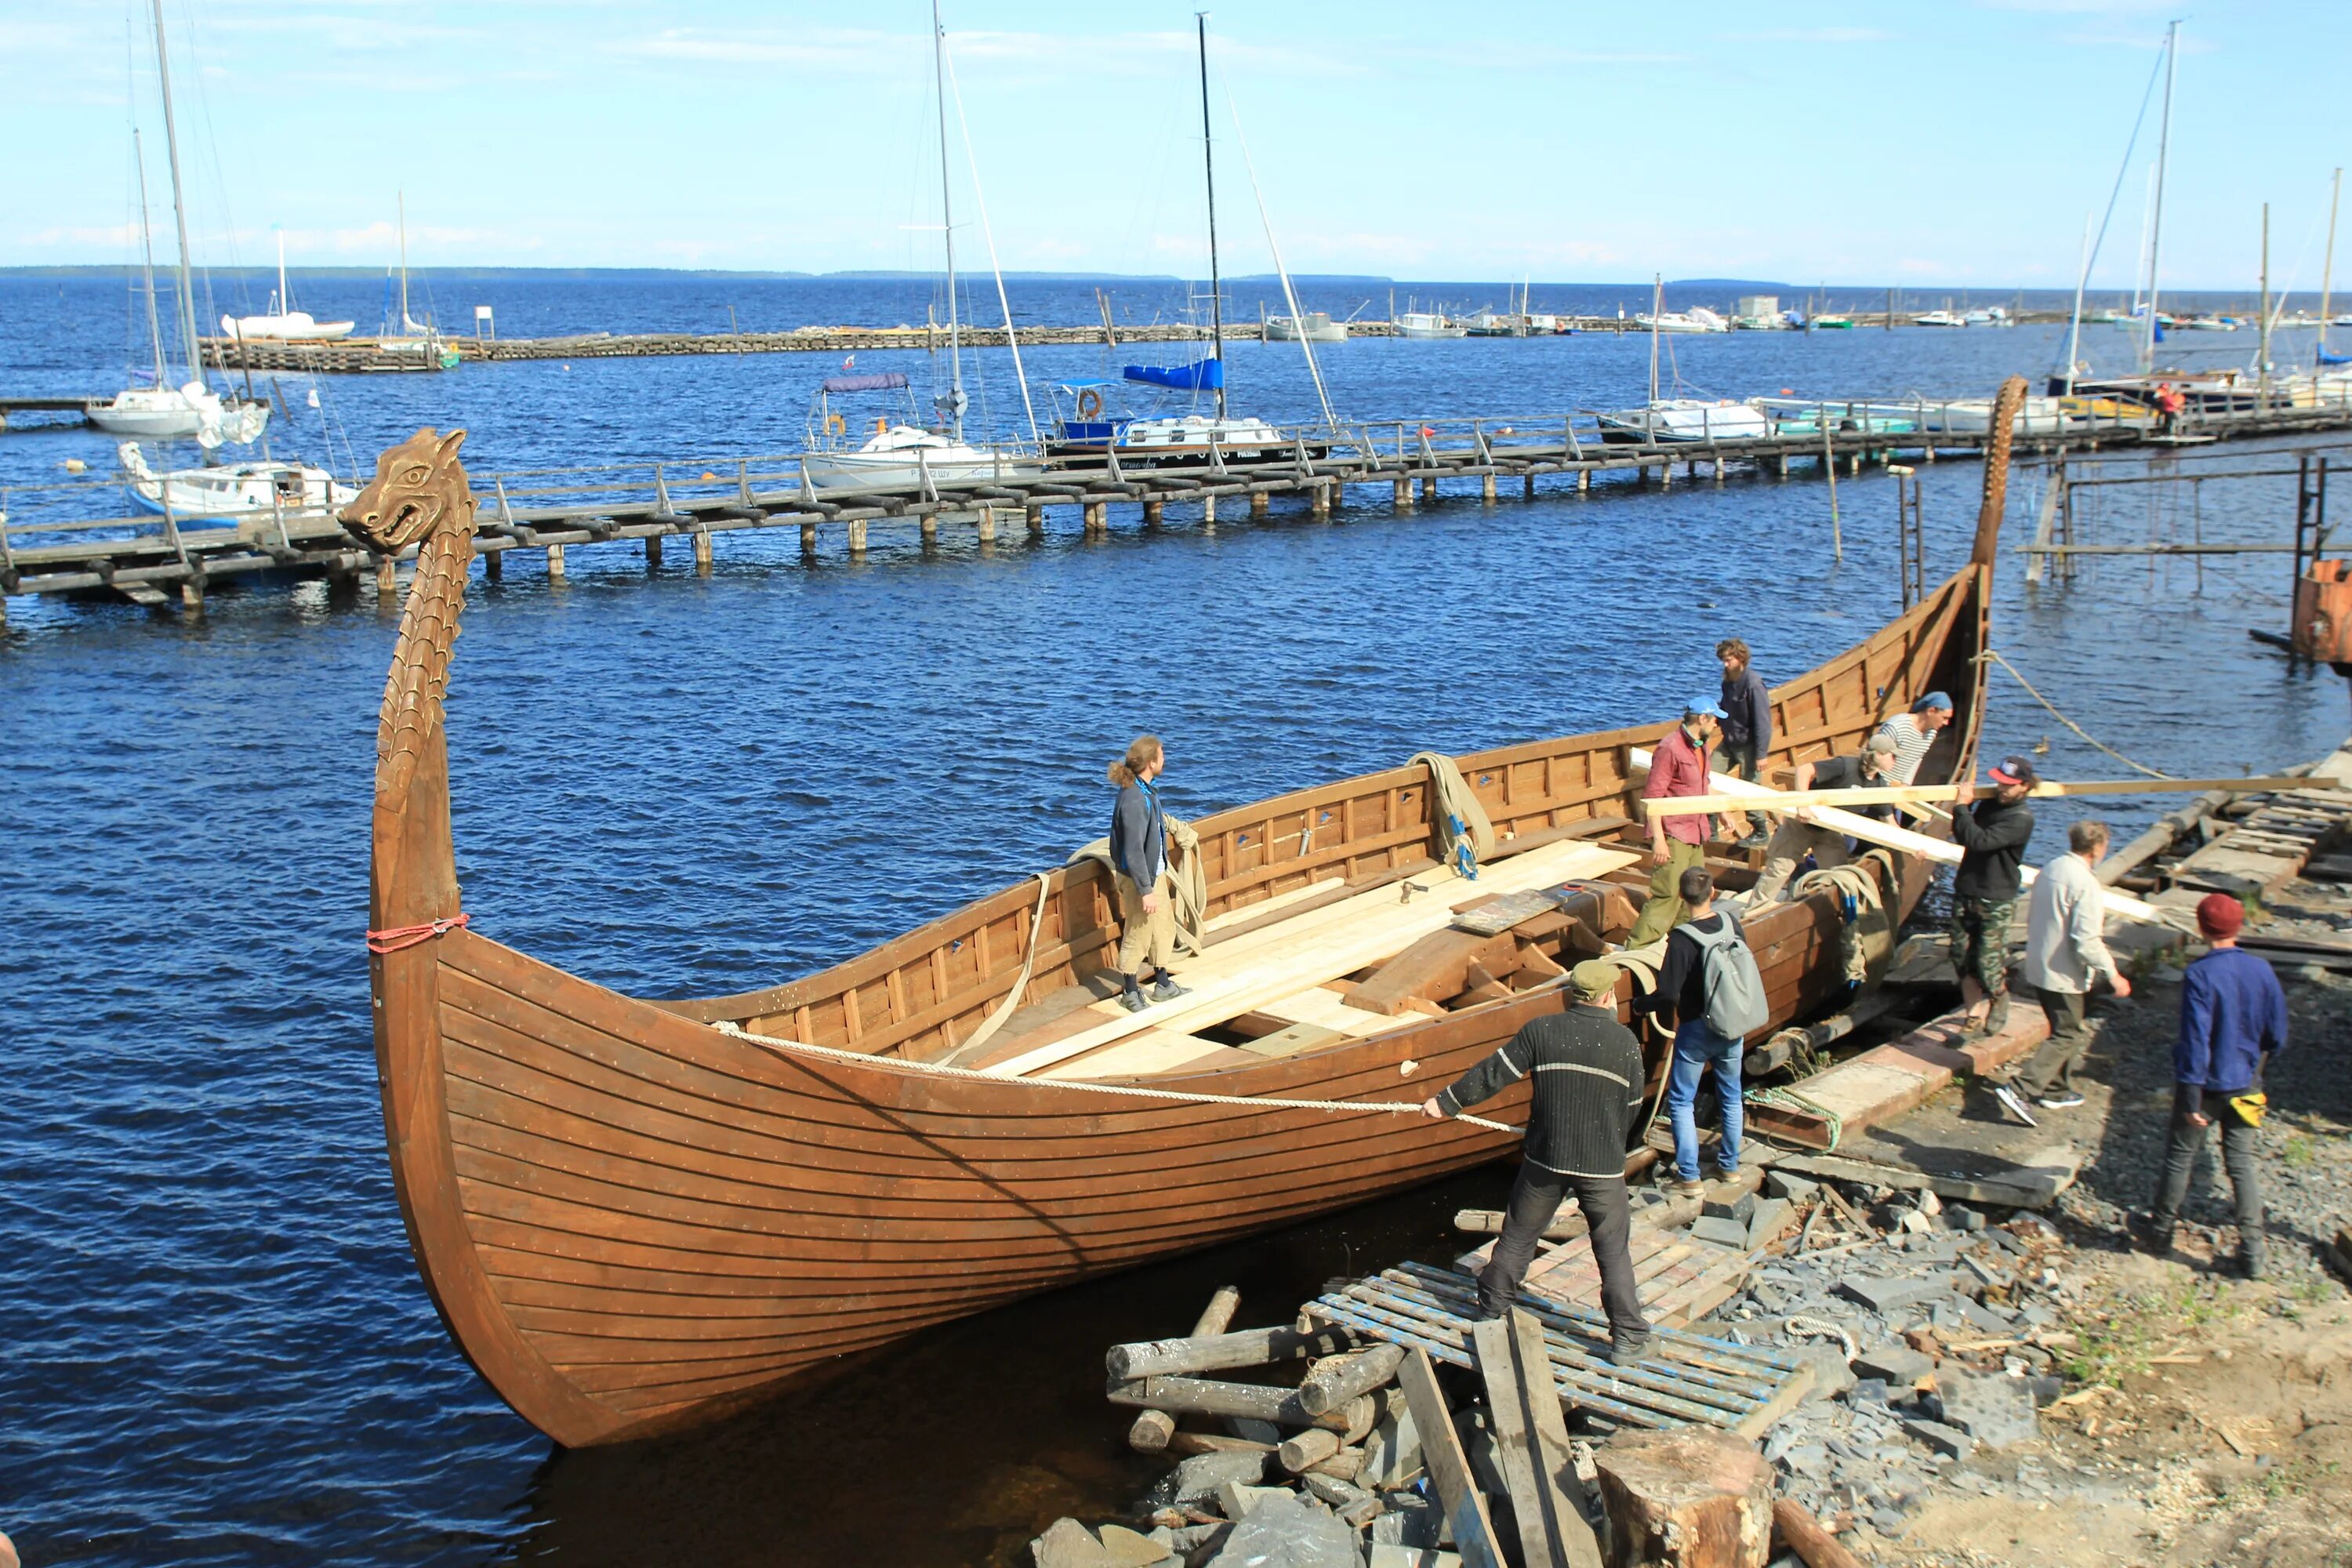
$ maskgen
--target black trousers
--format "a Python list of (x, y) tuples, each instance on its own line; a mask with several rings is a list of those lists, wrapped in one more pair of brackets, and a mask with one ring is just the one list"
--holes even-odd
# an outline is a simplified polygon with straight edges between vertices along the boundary
[(2049, 1024), (2049, 1037), (2018, 1072), (2016, 1082), (2031, 1096), (2045, 1095), (2054, 1088), (2073, 1089), (2074, 1070), (2092, 1038), (2086, 1018), (2087, 997), (2084, 994), (2063, 992), (2028, 985), (2027, 989), (2038, 1002)]
[(1568, 1195), (1573, 1195), (1588, 1222), (1591, 1249), (1601, 1276), (1602, 1308), (1616, 1338), (1645, 1333), (1649, 1328), (1639, 1300), (1628, 1244), (1631, 1218), (1630, 1198), (1622, 1175), (1594, 1177), (1566, 1175), (1523, 1160), (1509, 1197), (1503, 1231), (1479, 1279), (1480, 1310), (1489, 1315), (1501, 1316), (1514, 1303), (1542, 1236)]
[(2189, 1122), (2185, 1100), (2177, 1091), (2167, 1151), (2152, 1213), (2157, 1226), (2168, 1235), (2185, 1201), (2197, 1153), (2212, 1131), (2219, 1129), (2224, 1166), (2231, 1180), (2242, 1248), (2259, 1254), (2263, 1245), (2263, 1211), (2257, 1158), (2257, 1129), (2238, 1113), (2226, 1094), (2208, 1089), (2202, 1097), (2202, 1108), (2211, 1120), (2209, 1127), (2200, 1128)]

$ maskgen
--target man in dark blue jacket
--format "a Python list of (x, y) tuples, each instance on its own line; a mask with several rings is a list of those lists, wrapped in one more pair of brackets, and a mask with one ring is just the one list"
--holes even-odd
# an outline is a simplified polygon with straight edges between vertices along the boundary
[[(1759, 782), (1761, 763), (1770, 751), (1773, 738), (1771, 701), (1769, 689), (1752, 666), (1751, 651), (1744, 640), (1734, 637), (1718, 642), (1716, 651), (1722, 667), (1721, 706), (1724, 711), (1719, 757), (1721, 768), (1751, 784)], [(1757, 835), (1745, 813), (1726, 813), (1726, 827), (1736, 837), (1749, 838)]]
[(2219, 1124), (2224, 1164), (2231, 1182), (2240, 1240), (2239, 1266), (2248, 1279), (2261, 1279), (2265, 1267), (2264, 1220), (2256, 1156), (2257, 1130), (2263, 1105), (2259, 1089), (2268, 1058), (2287, 1044), (2287, 1007), (2283, 987), (2267, 962), (2236, 946), (2245, 912), (2237, 900), (2214, 893), (2197, 905), (2198, 924), (2211, 950), (2190, 965), (2183, 981), (2179, 1035), (2176, 1048), (2176, 1095), (2169, 1142), (2151, 1214), (2137, 1226), (2144, 1244), (2159, 1254), (2169, 1250), (2197, 1153), (2210, 1128)]

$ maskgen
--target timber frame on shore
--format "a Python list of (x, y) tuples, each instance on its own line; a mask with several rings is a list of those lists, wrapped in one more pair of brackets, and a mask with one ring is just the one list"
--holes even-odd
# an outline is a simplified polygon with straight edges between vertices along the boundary
[[(1708, 478), (1858, 474), (1865, 465), (1980, 457), (1990, 438), (1981, 433), (1844, 430), (1745, 441), (1604, 444), (1596, 426), (1573, 416), (1395, 420), (1286, 430), (1286, 455), (1183, 468), (1067, 468), (1040, 475), (890, 492), (814, 489), (793, 455), (583, 467), (487, 476), (478, 552), (494, 579), (512, 551), (541, 551), (549, 576), (563, 577), (570, 546), (641, 540), (648, 566), (660, 565), (665, 540), (685, 538), (699, 572), (712, 569), (716, 534), (797, 527), (803, 556), (817, 555), (824, 529), (835, 525), (852, 559), (866, 552), (871, 525), (911, 525), (929, 547), (949, 521), (992, 544), (1003, 522), (1018, 517), (1032, 536), (1044, 533), (1048, 509), (1076, 509), (1087, 537), (1107, 534), (1112, 506), (1137, 506), (1144, 527), (1160, 525), (1169, 504), (1197, 505), (1209, 524), (1230, 504), (1264, 519), (1276, 496), (1303, 502), (1309, 516), (1328, 517), (1348, 487), (1388, 485), (1398, 510), (1438, 500), (1441, 485), (1477, 484), (1482, 500), (1496, 501), (1506, 480), (1534, 500), (1541, 479), (1570, 481), (1577, 491), (1651, 486)], [(119, 516), (76, 521), (0, 521), (0, 595), (114, 594), (143, 604), (200, 604), (209, 582), (266, 571), (352, 582), (373, 569), (381, 589), (393, 586), (395, 559), (360, 549), (327, 510), (275, 510), (232, 523)], [(2314, 435), (2352, 428), (2352, 407), (2319, 406), (2202, 415), (2182, 421), (2181, 435), (2221, 439)], [(2048, 455), (2105, 449), (2172, 450), (2146, 417), (2091, 419), (2054, 433), (2017, 435), (2018, 452)]]

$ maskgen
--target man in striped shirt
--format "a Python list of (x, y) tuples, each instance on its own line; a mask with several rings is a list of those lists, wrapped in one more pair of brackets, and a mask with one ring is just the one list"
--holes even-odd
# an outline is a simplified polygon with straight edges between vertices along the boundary
[(1522, 1163), (1511, 1192), (1503, 1229), (1479, 1282), (1480, 1312), (1500, 1318), (1512, 1307), (1540, 1238), (1571, 1193), (1586, 1218), (1612, 1336), (1611, 1361), (1629, 1366), (1654, 1353), (1657, 1342), (1641, 1309), (1629, 1247), (1630, 1202), (1623, 1173), (1629, 1135), (1642, 1105), (1643, 1065), (1639, 1043), (1616, 1016), (1617, 966), (1591, 959), (1576, 966), (1568, 979), (1574, 1001), (1563, 1013), (1529, 1021), (1513, 1038), (1421, 1108), (1430, 1118), (1448, 1118), (1528, 1078), (1533, 1080)]
[(1895, 783), (1906, 786), (1914, 784), (1921, 763), (1936, 742), (1939, 732), (1951, 722), (1955, 713), (1951, 698), (1941, 691), (1932, 691), (1920, 698), (1907, 713), (1892, 716), (1880, 724), (1875, 733), (1893, 741), (1896, 752), (1891, 773)]

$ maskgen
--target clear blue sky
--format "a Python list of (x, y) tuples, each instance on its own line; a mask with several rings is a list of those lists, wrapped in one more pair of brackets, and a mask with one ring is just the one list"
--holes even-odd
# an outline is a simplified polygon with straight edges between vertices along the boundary
[[(1879, 5), (1235, 3), (1212, 13), (1220, 190), (1229, 270), (1265, 270), (1268, 259), (1225, 96), (1237, 109), (1290, 267), (1410, 278), (1623, 280), (1651, 274), (1986, 287), (2069, 285), (2086, 211), (2104, 206), (2167, 19), (2186, 7), (2126, 0), (1990, 0)], [(266, 260), (278, 224), (297, 262), (379, 266), (392, 259), (395, 192), (405, 189), (414, 265), (688, 266), (813, 271), (933, 265), (938, 181), (924, 6), (904, 0), (846, 6), (728, 0), (166, 0), (198, 252), (213, 265)], [(1007, 268), (1199, 273), (1199, 124), (1189, 7), (1039, 0), (950, 0), (945, 16), (1001, 257)], [(2169, 286), (2246, 289), (2256, 279), (2260, 204), (2272, 202), (2273, 279), (2316, 288), (2330, 171), (2352, 152), (2340, 79), (2352, 56), (2352, 2), (2224, 3), (2190, 16), (2180, 63), (2164, 247)], [(152, 58), (138, 0), (0, 0), (0, 266), (129, 258), (131, 114), (147, 132), (160, 235), (169, 235)], [(2153, 111), (2094, 283), (2128, 287), (2155, 134)], [(958, 142), (959, 246), (977, 263), (982, 251)]]

